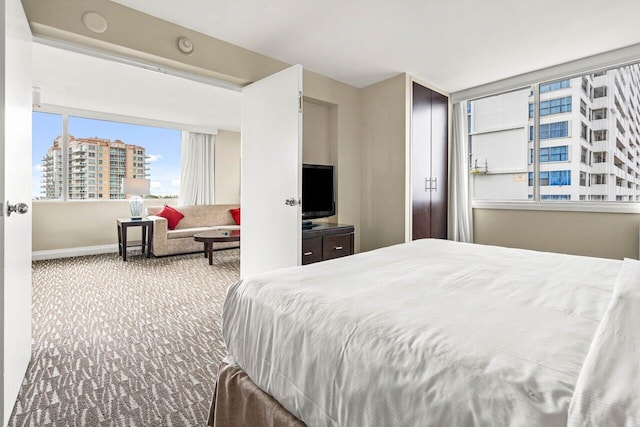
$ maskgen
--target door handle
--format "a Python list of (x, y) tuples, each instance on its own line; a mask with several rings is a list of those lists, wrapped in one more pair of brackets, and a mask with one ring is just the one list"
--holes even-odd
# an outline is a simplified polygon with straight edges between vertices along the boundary
[(433, 184), (432, 189), (433, 191), (437, 191), (437, 177), (435, 178), (433, 178), (432, 182)]
[(18, 203), (13, 205), (8, 202), (7, 203), (7, 216), (9, 217), (12, 213), (25, 214), (27, 213), (29, 209), (27, 204), (23, 203)]

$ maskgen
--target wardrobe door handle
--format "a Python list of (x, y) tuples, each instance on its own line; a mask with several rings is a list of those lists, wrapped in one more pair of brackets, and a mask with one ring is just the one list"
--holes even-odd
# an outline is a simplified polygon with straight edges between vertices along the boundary
[(341, 250), (344, 248), (341, 246), (336, 246), (335, 245), (334, 250)]
[(306, 256), (309, 256), (313, 254), (313, 252), (309, 251), (311, 252), (306, 252), (302, 255)]

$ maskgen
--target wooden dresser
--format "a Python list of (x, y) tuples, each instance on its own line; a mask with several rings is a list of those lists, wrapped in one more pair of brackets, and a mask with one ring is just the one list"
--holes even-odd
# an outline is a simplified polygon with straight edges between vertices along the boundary
[(304, 265), (354, 254), (354, 226), (328, 223), (324, 223), (309, 229), (303, 229), (302, 236), (302, 264)]

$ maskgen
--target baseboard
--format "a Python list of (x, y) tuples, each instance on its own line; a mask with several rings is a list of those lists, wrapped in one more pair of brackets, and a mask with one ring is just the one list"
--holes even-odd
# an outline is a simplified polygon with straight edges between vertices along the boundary
[(98, 254), (118, 252), (118, 244), (111, 244), (109, 245), (105, 245), (81, 247), (62, 249), (35, 251), (32, 252), (32, 261), (41, 260), (63, 258)]

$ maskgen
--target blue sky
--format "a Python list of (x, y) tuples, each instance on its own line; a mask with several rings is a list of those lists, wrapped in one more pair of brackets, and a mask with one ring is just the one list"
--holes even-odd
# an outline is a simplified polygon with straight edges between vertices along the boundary
[[(180, 130), (160, 128), (75, 117), (69, 116), (69, 133), (77, 138), (88, 137), (108, 138), (112, 140), (119, 139), (127, 143), (145, 147), (150, 169), (151, 189), (151, 194), (158, 195), (177, 195), (179, 191), (180, 169)], [(32, 161), (33, 169), (32, 192), (34, 198), (40, 197), (41, 160), (53, 143), (54, 139), (62, 133), (62, 115), (33, 112), (33, 148)]]

